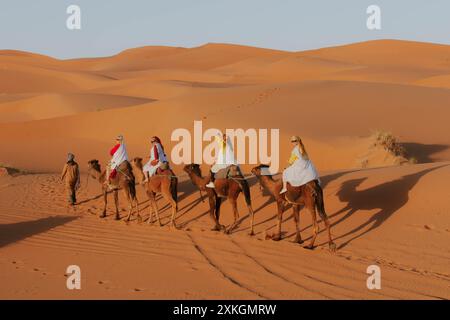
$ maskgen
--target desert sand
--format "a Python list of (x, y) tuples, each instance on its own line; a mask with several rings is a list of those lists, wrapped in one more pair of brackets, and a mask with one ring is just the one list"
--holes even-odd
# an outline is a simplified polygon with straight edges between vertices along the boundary
[[(111, 57), (67, 60), (60, 60), (36, 54), (9, 50), (0, 51), (0, 165), (21, 170), (27, 174), (0, 172), (0, 299), (30, 298), (75, 299), (81, 298), (172, 299), (450, 299), (450, 148), (449, 105), (450, 97), (450, 46), (394, 40), (382, 40), (300, 52), (289, 52), (225, 44), (208, 44), (196, 48), (150, 47), (130, 49)], [(124, 134), (130, 157), (147, 155), (149, 136), (161, 136), (167, 151), (174, 146), (169, 134), (176, 128), (192, 129), (194, 120), (202, 120), (204, 128), (279, 128), (282, 167), (290, 152), (289, 137), (296, 134), (301, 136), (323, 179), (326, 208), (338, 248), (334, 255), (328, 251), (322, 222), (316, 250), (309, 251), (292, 242), (295, 230), (290, 209), (284, 213), (283, 238), (280, 242), (265, 240), (265, 234), (274, 231), (276, 204), (260, 189), (256, 179), (250, 177), (256, 236), (248, 236), (249, 221), (242, 196), (238, 201), (242, 222), (232, 235), (212, 232), (207, 202), (201, 202), (197, 191), (178, 166), (173, 169), (180, 177), (178, 222), (180, 229), (114, 221), (112, 201), (105, 219), (98, 218), (102, 205), (100, 184), (85, 175), (88, 160), (97, 159), (104, 165), (116, 134)], [(69, 209), (59, 174), (68, 151), (75, 153), (83, 173), (78, 206)], [(373, 146), (372, 130), (387, 130), (397, 136), (407, 152), (406, 157), (416, 160), (399, 165), (398, 158), (382, 148)], [(82, 290), (67, 290), (65, 274), (67, 265), (80, 265), (82, 273)], [(366, 268), (373, 264), (381, 266), (382, 290), (368, 290)], [(310, 213), (301, 211), (302, 238), (307, 239), (312, 233)], [(150, 211), (143, 189), (138, 185), (138, 197), (145, 219)], [(231, 206), (225, 201), (222, 212), (223, 224), (232, 222)], [(163, 210), (163, 222), (168, 222), (171, 210), (161, 198), (158, 203)], [(252, 164), (243, 165), (244, 172), (249, 174)], [(121, 195), (121, 207), (127, 207)]]

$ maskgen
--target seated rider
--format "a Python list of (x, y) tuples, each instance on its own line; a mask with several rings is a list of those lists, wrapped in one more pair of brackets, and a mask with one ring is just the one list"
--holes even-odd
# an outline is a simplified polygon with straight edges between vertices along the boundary
[(128, 157), (125, 145), (123, 136), (121, 135), (120, 135), (116, 137), (116, 143), (114, 147), (110, 150), (110, 156), (112, 156), (112, 159), (111, 159), (106, 172), (108, 179), (106, 180), (106, 184), (110, 186), (111, 182), (111, 180), (115, 178), (117, 174), (117, 170), (122, 163), (126, 161), (128, 161)]
[(211, 188), (215, 188), (214, 182), (215, 178), (215, 174), (221, 170), (230, 166), (230, 165), (234, 165), (238, 166), (237, 162), (235, 158), (233, 147), (229, 138), (224, 133), (222, 136), (218, 134), (215, 138), (218, 144), (218, 151), (215, 164), (211, 167), (210, 174), (210, 182), (205, 187)]
[(144, 181), (141, 183), (145, 183), (149, 181), (149, 178), (155, 174), (158, 168), (160, 168), (163, 164), (167, 164), (168, 160), (166, 155), (164, 149), (160, 139), (156, 136), (154, 136), (150, 139), (151, 145), (149, 160), (144, 166), (143, 169), (145, 177)]
[(289, 182), (291, 186), (297, 187), (305, 184), (311, 181), (315, 180), (319, 180), (319, 176), (305, 149), (305, 148), (299, 136), (293, 136), (290, 141), (294, 146), (290, 157), (288, 161), (289, 165), (283, 172), (283, 187), (280, 193), (281, 194), (287, 191), (287, 183)]

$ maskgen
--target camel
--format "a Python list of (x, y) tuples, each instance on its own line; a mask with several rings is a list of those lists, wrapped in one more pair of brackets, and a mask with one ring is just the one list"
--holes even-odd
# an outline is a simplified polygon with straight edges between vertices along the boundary
[[(151, 211), (149, 219), (147, 221), (148, 224), (153, 223), (153, 216), (155, 212), (156, 214), (157, 221), (161, 227), (162, 226), (157, 205), (156, 196), (157, 193), (161, 193), (162, 197), (169, 202), (172, 208), (172, 214), (170, 223), (173, 227), (177, 228), (175, 220), (178, 209), (177, 201), (178, 197), (177, 193), (178, 183), (178, 179), (170, 169), (166, 170), (162, 170), (151, 177), (144, 187), (151, 204), (150, 209)], [(142, 158), (137, 158), (132, 159), (132, 166), (141, 177), (141, 182), (145, 178), (143, 170)]]
[[(138, 223), (142, 220), (139, 212), (138, 201), (136, 196), (135, 179), (130, 164), (126, 161), (119, 166), (117, 175), (111, 181), (112, 190), (114, 195), (115, 209), (116, 209), (115, 216), (115, 220), (120, 220), (118, 205), (118, 190), (121, 188), (129, 203), (129, 212), (126, 221), (129, 222), (134, 206), (135, 205), (136, 207)], [(105, 183), (106, 179), (106, 170), (102, 171), (98, 160), (93, 159), (88, 162), (88, 178), (90, 176), (97, 180), (101, 184), (104, 198), (104, 207), (101, 218), (105, 218), (106, 214), (108, 187)]]
[[(215, 189), (205, 187), (210, 181), (210, 177), (202, 177), (200, 166), (196, 164), (185, 165), (184, 170), (189, 176), (192, 181), (201, 191), (205, 191), (209, 199), (210, 211), (210, 216), (215, 224), (212, 230), (217, 231), (224, 229), (227, 234), (231, 233), (233, 229), (237, 226), (239, 215), (237, 207), (237, 199), (241, 191), (244, 193), (245, 199), (251, 220), (250, 225), (250, 235), (254, 235), (253, 222), (254, 224), (254, 213), (251, 204), (250, 189), (248, 183), (238, 170), (237, 166), (231, 166), (230, 170), (235, 173), (231, 177), (224, 179), (217, 179), (214, 181)], [(227, 229), (219, 223), (221, 200), (222, 202), (222, 195), (227, 197), (232, 206), (234, 215), (234, 221), (231, 226)]]
[(267, 237), (277, 241), (281, 239), (281, 231), (282, 217), (284, 209), (284, 205), (287, 203), (291, 204), (293, 208), (294, 218), (296, 229), (296, 237), (294, 242), (301, 244), (303, 243), (300, 233), (299, 226), (299, 214), (301, 205), (305, 206), (311, 214), (313, 227), (313, 235), (311, 241), (305, 248), (310, 249), (314, 249), (314, 245), (319, 229), (316, 219), (316, 208), (327, 229), (329, 242), (328, 241), (330, 252), (336, 252), (336, 246), (332, 239), (328, 218), (324, 208), (323, 191), (317, 179), (297, 188), (287, 184), (287, 191), (280, 195), (282, 184), (281, 180), (274, 180), (271, 175), (263, 175), (261, 171), (270, 167), (266, 165), (259, 165), (251, 171), (258, 179), (262, 187), (269, 191), (276, 201), (278, 210), (277, 217), (277, 234)]

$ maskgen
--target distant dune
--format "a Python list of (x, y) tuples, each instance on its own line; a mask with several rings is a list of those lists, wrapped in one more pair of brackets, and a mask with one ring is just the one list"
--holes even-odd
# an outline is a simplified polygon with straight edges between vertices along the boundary
[[(0, 109), (3, 113), (0, 128), (0, 134), (15, 137), (1, 142), (0, 161), (26, 169), (52, 171), (58, 169), (66, 151), (73, 150), (83, 163), (93, 157), (105, 159), (112, 139), (118, 133), (124, 133), (133, 155), (146, 155), (148, 137), (157, 134), (170, 147), (169, 137), (173, 129), (181, 127), (191, 129), (193, 120), (202, 120), (205, 127), (232, 128), (280, 128), (282, 139), (281, 143), (282, 155), (288, 155), (288, 137), (293, 134), (301, 134), (321, 170), (341, 169), (351, 167), (359, 156), (367, 152), (367, 146), (361, 146), (358, 152), (354, 146), (359, 145), (376, 129), (388, 130), (399, 136), (402, 141), (413, 146), (414, 158), (432, 160), (450, 160), (449, 138), (450, 130), (447, 124), (450, 78), (450, 50), (448, 46), (403, 41), (381, 40), (301, 52), (289, 52), (223, 44), (209, 44), (192, 49), (169, 47), (144, 47), (127, 50), (112, 57), (64, 60), (16, 51), (0, 51), (0, 77), (3, 83), (0, 95)], [(29, 160), (34, 151), (36, 132), (40, 138), (48, 142), (53, 157)], [(388, 165), (379, 160), (373, 166)], [(346, 141), (343, 145), (335, 141)]]

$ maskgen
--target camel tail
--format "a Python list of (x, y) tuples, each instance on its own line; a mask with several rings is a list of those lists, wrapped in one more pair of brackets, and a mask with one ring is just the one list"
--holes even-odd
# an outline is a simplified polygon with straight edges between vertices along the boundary
[(133, 178), (133, 180), (129, 182), (130, 195), (132, 199), (136, 199), (136, 190), (135, 181)]
[(247, 180), (241, 180), (240, 182), (242, 189), (243, 192), (245, 197), (246, 204), (250, 206), (251, 204), (251, 199), (250, 188), (248, 184)]
[(171, 192), (173, 200), (176, 200), (174, 201), (178, 202), (178, 180), (175, 176), (171, 181)]
[(315, 187), (316, 195), (316, 199), (315, 204), (316, 202), (316, 208), (322, 220), (323, 220), (327, 219), (327, 215), (325, 211), (324, 201), (323, 196), (323, 191), (321, 187), (317, 181), (316, 180)]

